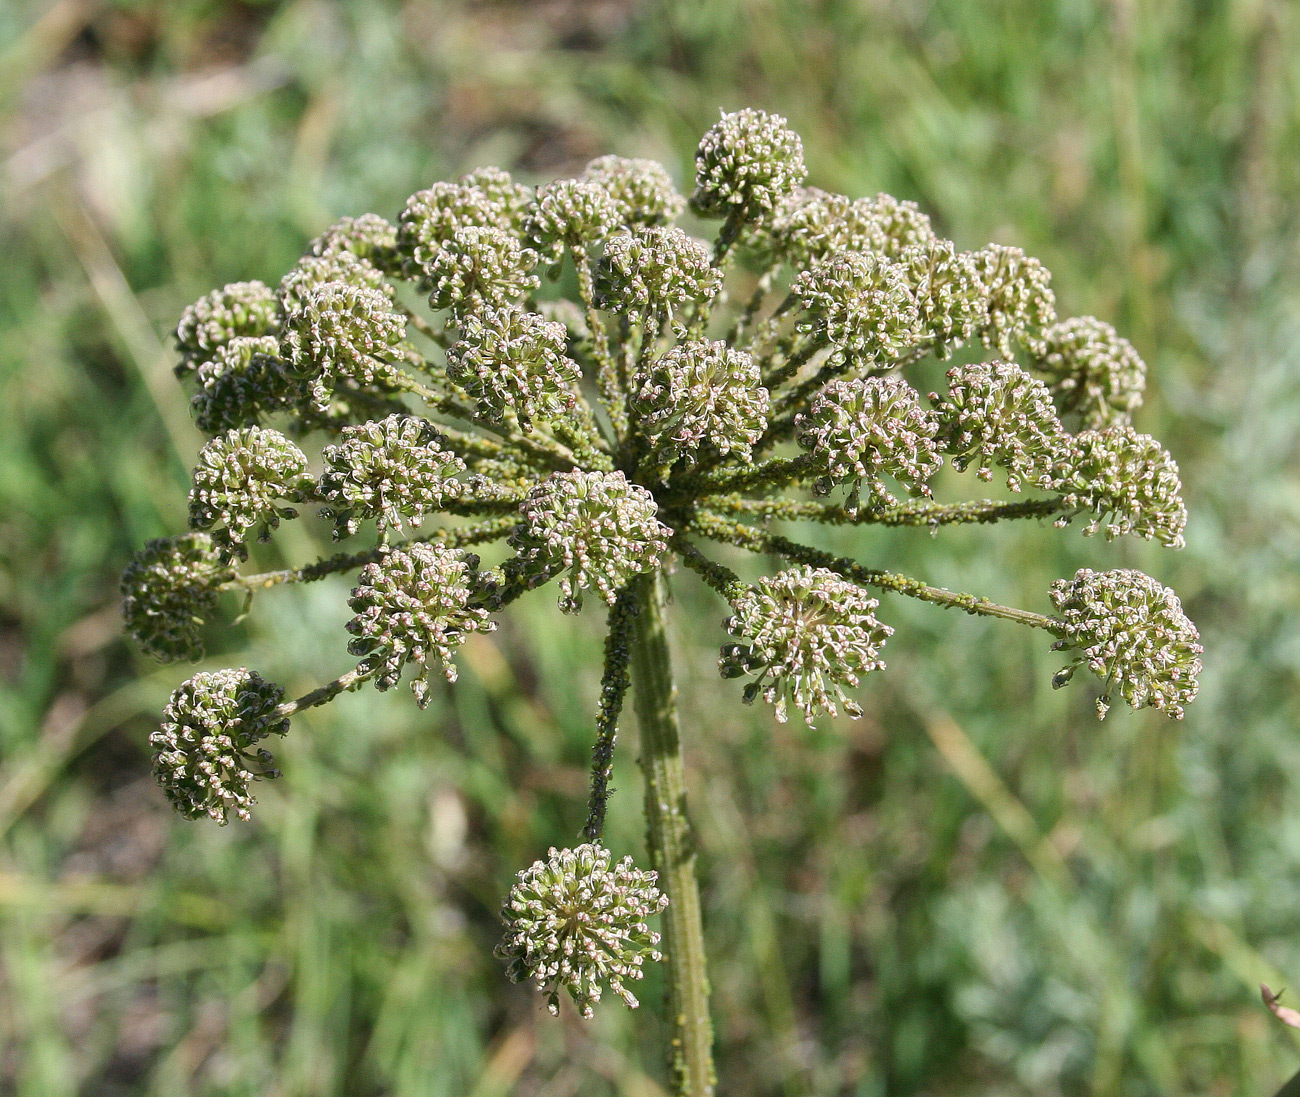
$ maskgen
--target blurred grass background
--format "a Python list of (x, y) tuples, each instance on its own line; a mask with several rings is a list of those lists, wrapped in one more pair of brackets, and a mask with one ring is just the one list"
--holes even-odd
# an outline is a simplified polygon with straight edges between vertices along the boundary
[[(836, 546), (870, 560), (1041, 611), (1050, 580), (1083, 565), (1142, 567), (1177, 587), (1207, 644), (1204, 690), (1183, 724), (1121, 710), (1098, 725), (1084, 685), (1053, 694), (1054, 659), (1040, 636), (895, 601), (891, 668), (868, 686), (868, 718), (806, 730), (742, 708), (712, 670), (723, 611), (686, 578), (679, 580), (677, 653), (704, 871), (724, 1093), (749, 1095), (1268, 1095), (1300, 1065), (1300, 1043), (1260, 1008), (1255, 984), (1300, 980), (1300, 7), (1288, 0), (693, 0), (687, 3), (122, 0), (7, 0), (0, 8), (0, 1093), (28, 1097), (137, 1094), (644, 1097), (662, 1093), (656, 1009), (553, 1022), (492, 960), (496, 908), (513, 872), (580, 827), (602, 615), (561, 619), (545, 596), (523, 602), (490, 642), (467, 644), (460, 683), (421, 715), (403, 694), (360, 693), (296, 722), (254, 824), (218, 829), (173, 818), (148, 777), (147, 735), (184, 668), (155, 669), (118, 636), (116, 574), (145, 538), (183, 529), (187, 473), (199, 443), (170, 370), (169, 331), (184, 304), (226, 280), (277, 277), (332, 217), (372, 209), (393, 216), (413, 189), (485, 162), (546, 180), (607, 151), (663, 158), (686, 184), (693, 145), (721, 107), (759, 106), (785, 113), (805, 138), (813, 183), (859, 195), (883, 189), (920, 202), (961, 246), (1018, 242), (1052, 268), (1062, 311), (1114, 320), (1152, 365), (1152, 394), (1137, 426), (1162, 438), (1182, 464), (1191, 517), (1185, 552), (1089, 541), (1048, 528), (836, 533)], [(214, 633), (210, 665), (248, 664), (300, 691), (344, 669), (345, 583), (266, 595), (246, 623)], [(609, 841), (618, 851), (642, 848), (632, 742), (619, 758)], [(319, 550), (319, 528), (300, 522), (281, 539), (286, 558)]]

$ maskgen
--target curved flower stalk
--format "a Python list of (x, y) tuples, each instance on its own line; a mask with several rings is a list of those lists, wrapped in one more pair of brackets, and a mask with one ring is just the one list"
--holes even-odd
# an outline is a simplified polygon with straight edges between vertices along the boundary
[[(593, 721), (591, 790), (581, 842), (523, 871), (503, 907), (510, 977), (535, 983), (554, 1012), (566, 991), (586, 1016), (607, 990), (635, 1007), (631, 986), (661, 950), (650, 921), (661, 913), (674, 1093), (713, 1093), (712, 1035), (693, 839), (665, 623), (667, 576), (679, 562), (721, 596), (719, 669), (743, 700), (771, 703), (776, 718), (861, 715), (870, 678), (882, 669), (894, 596), (1042, 630), (1071, 658), (1056, 685), (1085, 665), (1101, 680), (1101, 714), (1113, 696), (1178, 717), (1195, 695), (1201, 643), (1173, 593), (1139, 572), (1081, 572), (1042, 595), (1046, 612), (1012, 607), (824, 551), (784, 535), (781, 521), (929, 527), (1035, 519), (1180, 547), (1186, 518), (1175, 462), (1157, 441), (1133, 430), (1146, 372), (1132, 347), (1098, 319), (1058, 319), (1048, 271), (1016, 247), (967, 249), (940, 238), (915, 204), (883, 195), (855, 199), (806, 187), (802, 143), (782, 117), (746, 109), (720, 118), (699, 143), (690, 210), (721, 222), (711, 242), (674, 224), (687, 202), (660, 165), (602, 156), (580, 175), (532, 189), (489, 167), (415, 193), (393, 223), (371, 213), (332, 225), (277, 285), (243, 281), (211, 293), (185, 311), (176, 335), (198, 425), (211, 436), (195, 467), (188, 534), (147, 544), (123, 575), (125, 622), (147, 652), (164, 660), (195, 658), (223, 595), (356, 572), (338, 677), (294, 701), (248, 670), (199, 674), (177, 689), (155, 740), (157, 780), (183, 814), (247, 818), (253, 782), (278, 776), (262, 741), (287, 732), (293, 714), (368, 684), (388, 690), (407, 677), (420, 706), (455, 676), (455, 655), (469, 634), (489, 632), (512, 600), (554, 581), (561, 611), (580, 612), (589, 593), (609, 611), (604, 673)], [(616, 860), (601, 841), (619, 728), (630, 690), (639, 721), (651, 868)], [(358, 549), (278, 571), (240, 574), (252, 542), (315, 510)], [(977, 483), (1001, 471), (1018, 500), (934, 498), (945, 461)], [(960, 348), (997, 357), (953, 366), (945, 392), (924, 398), (907, 371), (925, 358), (946, 359)], [(759, 559), (744, 577), (711, 555), (710, 542), (752, 552)], [(470, 548), (503, 540), (510, 558), (486, 571)]]

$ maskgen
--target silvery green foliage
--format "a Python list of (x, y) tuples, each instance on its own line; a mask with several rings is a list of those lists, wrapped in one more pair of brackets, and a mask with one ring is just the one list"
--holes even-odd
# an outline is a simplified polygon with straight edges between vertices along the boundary
[(436, 660), (448, 682), (455, 682), (457, 675), (452, 654), (470, 632), (491, 632), (497, 627), (483, 607), (473, 604), (478, 558), (437, 545), (416, 542), (388, 553), (380, 560), (366, 565), (348, 603), (355, 613), (346, 628), (354, 637), (347, 646), (350, 654), (361, 657), (359, 672), (372, 678), (377, 688), (384, 691), (396, 685), (407, 662), (420, 668), (410, 686), (421, 709), (429, 704), (429, 664)]
[(1120, 337), (1111, 325), (1092, 317), (1076, 317), (1052, 325), (1043, 331), (1035, 367), (1047, 377), (1062, 414), (1076, 413), (1086, 427), (1098, 429), (1128, 425), (1134, 412), (1140, 407), (1145, 389), (1146, 365), (1129, 341)]
[(131, 558), (122, 575), (120, 587), (125, 626), (147, 654), (162, 662), (199, 659), (204, 652), (199, 631), (218, 603), (220, 584), (232, 576), (232, 570), (217, 551), (210, 536), (203, 532), (151, 540)]
[(1117, 691), (1132, 708), (1153, 707), (1181, 719), (1185, 705), (1196, 697), (1203, 650), (1197, 629), (1185, 615), (1176, 593), (1140, 571), (1125, 569), (1097, 572), (1085, 568), (1078, 571), (1073, 579), (1054, 582), (1051, 596), (1064, 625), (1064, 636), (1052, 647), (1076, 653), (1074, 661), (1053, 679), (1057, 688), (1069, 680), (1078, 666), (1086, 664), (1105, 686), (1096, 706), (1103, 719), (1108, 710), (1110, 692)]
[(994, 465), (1006, 469), (1008, 486), (1018, 492), (1026, 485), (1050, 490), (1057, 476), (1066, 437), (1046, 386), (1014, 364), (995, 362), (956, 367), (948, 371), (948, 394), (942, 401), (933, 393), (939, 425), (937, 440), (942, 451), (953, 456), (953, 466), (961, 470), (975, 464), (980, 479), (991, 480)]
[(869, 507), (897, 506), (898, 501), (881, 480), (887, 474), (914, 495), (930, 496), (928, 481), (943, 464), (934, 439), (939, 427), (935, 416), (921, 407), (918, 394), (900, 377), (832, 381), (814, 398), (807, 412), (800, 412), (795, 427), (798, 444), (808, 451), (808, 467), (819, 474), (813, 485), (815, 492), (828, 495), (835, 486), (848, 485), (850, 489), (846, 505), (849, 510), (858, 509), (863, 488), (867, 489)]
[(189, 819), (207, 816), (225, 825), (231, 813), (246, 821), (255, 802), (249, 788), (253, 781), (278, 777), (271, 753), (257, 744), (272, 734), (285, 734), (289, 720), (278, 712), (284, 691), (244, 668), (199, 673), (179, 687), (170, 698), (159, 729), (152, 734), (150, 742), (155, 751), (154, 774), (171, 804)]
[(669, 901), (656, 887), (657, 873), (637, 870), (628, 856), (615, 864), (609, 851), (600, 844), (588, 843), (572, 849), (550, 849), (548, 855), (520, 873), (500, 911), (507, 930), (496, 955), (508, 961), (507, 974), (515, 982), (532, 981), (545, 997), (549, 1012), (559, 1014), (560, 991), (567, 991), (583, 1016), (590, 1018), (607, 985), (631, 1009), (639, 1004), (628, 983), (640, 980), (645, 960), (657, 961), (659, 934), (650, 930), (646, 920), (662, 911)]
[(721, 456), (748, 457), (768, 425), (769, 394), (761, 384), (760, 370), (751, 356), (718, 340), (681, 343), (647, 366), (632, 404), (641, 422), (653, 462), (665, 470), (680, 458), (691, 464), (702, 449)]
[[(192, 658), (220, 588), (246, 593), (358, 570), (345, 649), (359, 662), (293, 702), (246, 670), (199, 675), (178, 690), (156, 741), (158, 781), (185, 814), (247, 815), (249, 781), (272, 772), (256, 744), (295, 713), (371, 682), (389, 689), (411, 663), (421, 706), (469, 632), (488, 632), (509, 603), (554, 579), (561, 610), (576, 613), (589, 590), (610, 607), (601, 689), (594, 720), (592, 788), (585, 839), (599, 838), (642, 606), (662, 576), (693, 571), (732, 608), (720, 668), (786, 714), (860, 713), (857, 693), (891, 632), (872, 590), (1039, 628), (1061, 641), (1083, 662), (1131, 704), (1178, 714), (1195, 693), (1200, 644), (1172, 593), (1133, 572), (1083, 573), (1052, 591), (1053, 615), (1012, 608), (792, 540), (788, 521), (930, 527), (1050, 516), (1111, 537), (1130, 534), (1180, 547), (1186, 518), (1174, 459), (1131, 425), (1145, 379), (1137, 352), (1102, 321), (1058, 318), (1048, 271), (1018, 248), (995, 244), (966, 250), (941, 237), (915, 203), (883, 194), (854, 198), (807, 186), (800, 138), (780, 116), (748, 109), (723, 116), (699, 142), (690, 208), (720, 221), (716, 234), (675, 225), (685, 202), (661, 165), (614, 156), (593, 160), (579, 176), (531, 188), (497, 168), (481, 168), (411, 195), (394, 223), (370, 213), (336, 221), (278, 283), (235, 282), (186, 308), (175, 335), (197, 425), (214, 436), (199, 455), (189, 510), (194, 535), (151, 543), (127, 566), (122, 589), (127, 625), (153, 656)], [(512, 972), (539, 982), (554, 1006), (562, 985), (588, 1010), (606, 981), (622, 994), (654, 944), (643, 920), (663, 904), (649, 880), (593, 844), (538, 862), (506, 907)], [(239, 574), (232, 565), (309, 500), (355, 550), (261, 573)], [(1026, 499), (935, 498), (988, 480), (997, 468)], [(913, 385), (960, 350), (945, 392), (924, 408)], [(745, 578), (707, 552), (710, 543), (753, 553)], [(469, 547), (504, 540), (504, 564), (481, 572)], [(563, 911), (592, 914), (579, 933)], [(938, 478), (946, 454), (957, 471)]]
[(191, 529), (212, 531), (213, 539), (226, 557), (246, 558), (248, 534), (255, 532), (259, 540), (267, 540), (282, 519), (297, 517), (297, 510), (284, 502), (299, 502), (311, 488), (308, 460), (299, 448), (276, 430), (253, 427), (232, 429), (212, 440), (200, 452), (189, 497), (189, 514)]
[(418, 527), (427, 515), (441, 509), (446, 502), (460, 498), (466, 487), (456, 478), (467, 471), (464, 461), (441, 446), (437, 429), (427, 420), (408, 415), (391, 415), (380, 421), (343, 428), (339, 444), (325, 447), (322, 455), (324, 468), (315, 494), (327, 505), (321, 514), (334, 520), (334, 539), (356, 534), (363, 521), (374, 520), (380, 533), (401, 532), (404, 526)]
[[(1177, 464), (1158, 441), (1125, 425), (1100, 431), (1087, 430), (1072, 438), (1062, 458), (1059, 486), (1066, 509), (1091, 516), (1083, 532), (1089, 535), (1101, 530), (1109, 541), (1121, 535), (1132, 534), (1177, 548), (1183, 547), (1187, 512), (1181, 497), (1181, 482)], [(1064, 516), (1057, 524), (1065, 524), (1071, 515)]]
[(744, 690), (744, 702), (751, 703), (759, 695), (775, 707), (775, 719), (785, 723), (790, 703), (802, 712), (810, 725), (819, 712), (837, 716), (840, 704), (851, 717), (861, 717), (862, 709), (844, 690), (858, 686), (862, 675), (885, 666), (880, 652), (893, 629), (875, 619), (878, 601), (829, 570), (802, 567), (786, 570), (745, 591), (733, 604), (733, 616), (726, 621), (726, 630), (743, 642), (724, 645), (719, 663), (723, 677), (755, 676)]
[(513, 306), (499, 309), (485, 306), (465, 317), (459, 326), (457, 341), (447, 349), (447, 377), (467, 392), (485, 421), (501, 423), (508, 409), (513, 412), (523, 430), (530, 430), (534, 419), (553, 421), (572, 411), (576, 403), (575, 388), (581, 377), (579, 367), (567, 355), (568, 333), (563, 324)]
[(214, 356), (218, 350), (233, 339), (242, 336), (261, 336), (274, 332), (277, 321), (277, 306), (275, 297), (270, 288), (259, 280), (229, 284), (206, 295), (184, 310), (176, 331), (176, 341), (182, 359), (176, 368), (177, 377), (183, 377)]
[(607, 604), (613, 604), (618, 590), (637, 575), (652, 570), (666, 551), (671, 530), (658, 520), (655, 499), (645, 487), (628, 481), (623, 472), (556, 472), (532, 490), (521, 503), (521, 523), (509, 538), (518, 555), (510, 566), (532, 586), (538, 586), (561, 574), (559, 605), (564, 612), (579, 612), (583, 603), (582, 590), (595, 590)]

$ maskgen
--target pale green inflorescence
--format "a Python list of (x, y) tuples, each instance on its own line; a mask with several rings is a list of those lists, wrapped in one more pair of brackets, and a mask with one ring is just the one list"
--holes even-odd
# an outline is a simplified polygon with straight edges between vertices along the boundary
[(629, 856), (616, 863), (607, 848), (589, 842), (572, 849), (551, 849), (545, 861), (540, 860), (521, 872), (502, 907), (501, 916), (507, 930), (496, 954), (508, 962), (507, 975), (515, 982), (532, 981), (545, 996), (549, 1012), (558, 1015), (560, 992), (567, 991), (583, 1016), (590, 1018), (607, 985), (630, 1009), (639, 1003), (628, 984), (642, 979), (644, 961), (658, 959), (659, 934), (650, 929), (646, 920), (662, 911), (669, 901), (656, 887), (657, 873), (637, 870)]
[[(1044, 613), (1001, 605), (797, 541), (800, 523), (923, 527), (1047, 518), (1091, 532), (1183, 545), (1186, 512), (1173, 456), (1132, 425), (1146, 381), (1142, 358), (1108, 323), (1089, 317), (1058, 320), (1049, 271), (1019, 248), (994, 243), (968, 250), (942, 237), (916, 203), (881, 194), (853, 198), (808, 185), (801, 140), (781, 116), (749, 109), (723, 115), (698, 145), (689, 208), (717, 231), (676, 225), (688, 204), (667, 169), (651, 161), (606, 155), (574, 177), (532, 187), (491, 166), (418, 190), (392, 221), (371, 213), (336, 220), (280, 280), (233, 282), (185, 309), (175, 338), (196, 424), (206, 436), (189, 493), (192, 534), (149, 542), (123, 572), (123, 617), (145, 651), (161, 660), (194, 659), (224, 590), (273, 600), (272, 588), (354, 572), (346, 670), (293, 702), (248, 670), (201, 673), (176, 691), (154, 743), (158, 781), (186, 816), (247, 817), (252, 782), (275, 773), (261, 743), (298, 712), (370, 683), (388, 690), (410, 669), (417, 703), (427, 705), (469, 634), (490, 632), (511, 601), (555, 580), (561, 610), (575, 613), (589, 591), (609, 608), (585, 840), (526, 871), (505, 909), (511, 974), (537, 982), (554, 1008), (565, 988), (586, 1013), (607, 985), (622, 996), (655, 950), (646, 919), (664, 904), (652, 880), (599, 846), (627, 690), (647, 688), (637, 705), (657, 721), (671, 691), (656, 590), (692, 571), (732, 607), (719, 669), (785, 718), (792, 707), (808, 719), (863, 710), (860, 694), (891, 633), (875, 596), (905, 597), (1048, 631), (1074, 659), (1057, 683), (1087, 664), (1112, 695), (1177, 716), (1196, 693), (1200, 640), (1172, 592), (1137, 572), (1082, 572), (1043, 595)], [(690, 885), (684, 813), (662, 813), (649, 801), (652, 854), (674, 889)], [(238, 566), (302, 506), (309, 513), (263, 573)], [(680, 771), (676, 734), (642, 738), (658, 781)], [(292, 565), (294, 552), (331, 533), (350, 550)], [(970, 498), (965, 491), (1001, 471), (1016, 500)], [(916, 387), (960, 351), (944, 389), (923, 406)], [(469, 548), (493, 542), (502, 565), (482, 570)], [(698, 1026), (691, 1042), (674, 1019), (677, 1046), (708, 1047)], [(720, 552), (749, 551), (742, 576)]]

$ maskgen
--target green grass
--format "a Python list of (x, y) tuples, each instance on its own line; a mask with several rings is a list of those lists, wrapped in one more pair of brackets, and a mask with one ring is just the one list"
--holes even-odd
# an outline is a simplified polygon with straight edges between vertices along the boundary
[[(1140, 566), (1176, 586), (1207, 642), (1204, 690), (1182, 724), (1119, 711), (1097, 725), (1084, 687), (1050, 691), (1056, 660), (1038, 637), (922, 606), (891, 604), (891, 667), (866, 690), (868, 717), (806, 730), (741, 707), (713, 671), (723, 609), (686, 574), (677, 579), (677, 643), (726, 1093), (783, 1095), (1137, 1095), (1270, 1093), (1300, 1065), (1300, 1045), (1260, 1007), (1255, 984), (1300, 979), (1300, 157), (1300, 10), (1284, 0), (834, 2), (521, 4), (14, 2), (0, 8), (0, 249), (0, 1091), (26, 1097), (141, 1095), (658, 1095), (660, 1025), (653, 1008), (552, 1021), (492, 960), (496, 908), (513, 872), (581, 826), (601, 614), (561, 619), (544, 595), (521, 603), (492, 640), (466, 646), (460, 682), (422, 714), (403, 696), (363, 692), (297, 722), (255, 824), (217, 829), (175, 819), (148, 778), (147, 733), (183, 670), (153, 668), (117, 635), (116, 574), (142, 540), (182, 528), (188, 469), (199, 443), (171, 372), (167, 333), (185, 303), (228, 279), (277, 276), (330, 218), (371, 208), (391, 215), (411, 190), (479, 163), (499, 162), (542, 180), (607, 151), (660, 156), (685, 176), (694, 142), (723, 106), (779, 109), (803, 134), (818, 185), (916, 198), (960, 245), (1018, 242), (1050, 266), (1063, 310), (1117, 322), (1152, 365), (1152, 396), (1137, 425), (1165, 440), (1181, 463), (1192, 517), (1183, 554), (1041, 529), (834, 534), (835, 546), (858, 557), (1041, 611), (1050, 580), (1085, 564)], [(343, 584), (269, 594), (243, 625), (214, 633), (211, 665), (245, 663), (303, 689), (345, 667)], [(616, 850), (641, 848), (638, 778), (627, 748), (619, 756), (609, 838)], [(282, 540), (286, 559), (320, 548), (322, 527), (303, 522)]]

